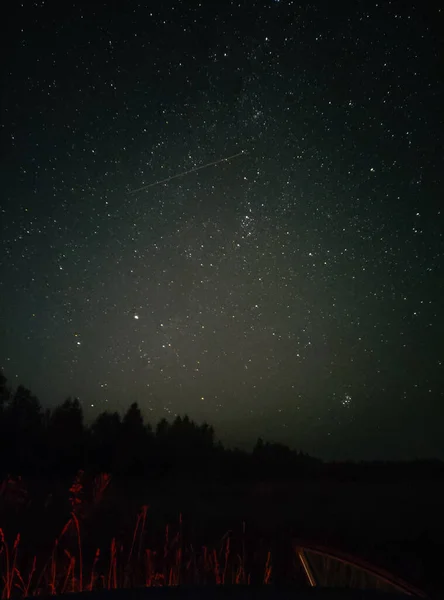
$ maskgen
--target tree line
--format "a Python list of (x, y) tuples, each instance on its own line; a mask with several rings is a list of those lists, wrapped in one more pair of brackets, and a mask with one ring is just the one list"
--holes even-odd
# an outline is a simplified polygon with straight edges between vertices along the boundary
[(26, 473), (47, 474), (71, 474), (86, 468), (96, 471), (133, 475), (196, 474), (200, 476), (214, 476), (225, 473), (233, 477), (260, 469), (254, 463), (260, 458), (260, 468), (269, 462), (285, 464), (287, 468), (292, 458), (300, 463), (317, 461), (302, 453), (294, 453), (284, 445), (265, 443), (259, 439), (253, 454), (237, 450), (229, 450), (216, 440), (214, 428), (207, 423), (197, 424), (186, 415), (176, 417), (170, 422), (163, 418), (154, 427), (146, 422), (137, 403), (132, 403), (122, 417), (118, 412), (103, 411), (89, 426), (85, 425), (82, 406), (78, 398), (68, 398), (60, 405), (52, 409), (43, 409), (38, 398), (21, 384), (14, 391), (8, 387), (6, 377), (0, 371), (0, 470), (22, 474)]
[[(214, 428), (207, 423), (197, 424), (186, 415), (177, 417), (170, 422), (163, 418), (154, 427), (145, 421), (137, 403), (132, 403), (122, 417), (118, 412), (103, 411), (89, 426), (85, 425), (82, 407), (78, 399), (69, 398), (53, 409), (43, 409), (37, 397), (21, 384), (14, 390), (8, 387), (6, 378), (0, 370), (0, 474), (59, 476), (71, 475), (80, 469), (121, 475), (159, 477), (172, 476), (176, 477), (239, 480), (289, 479), (314, 476), (355, 478), (364, 473), (368, 476), (376, 472), (392, 478), (394, 463), (327, 463), (281, 444), (266, 442), (259, 438), (252, 452), (225, 448), (215, 437)], [(396, 464), (396, 473), (411, 472), (412, 468), (419, 473), (444, 473), (441, 461), (416, 461), (416, 464)]]

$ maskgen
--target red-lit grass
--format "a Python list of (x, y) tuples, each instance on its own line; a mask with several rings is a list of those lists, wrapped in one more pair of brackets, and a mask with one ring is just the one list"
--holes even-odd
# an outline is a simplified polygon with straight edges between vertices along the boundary
[[(252, 576), (246, 571), (245, 523), (243, 523), (241, 539), (234, 540), (230, 531), (222, 537), (219, 548), (204, 546), (198, 549), (184, 539), (182, 517), (180, 513), (177, 527), (166, 524), (162, 541), (152, 548), (145, 542), (149, 506), (143, 505), (137, 517), (130, 541), (126, 550), (122, 540), (115, 537), (110, 540), (109, 550), (96, 547), (93, 553), (84, 551), (82, 533), (85, 529), (86, 515), (90, 515), (92, 509), (97, 509), (110, 482), (110, 475), (103, 474), (94, 480), (92, 486), (93, 493), (88, 507), (84, 492), (83, 472), (79, 472), (69, 490), (71, 510), (70, 517), (55, 540), (49, 558), (34, 556), (20, 564), (20, 551), (21, 536), (17, 533), (11, 549), (3, 529), (0, 529), (0, 599), (18, 598), (39, 595), (56, 595), (61, 593), (123, 588), (161, 586), (176, 586), (180, 584), (249, 584)], [(259, 580), (266, 584), (270, 583), (272, 575), (271, 556), (269, 551), (263, 564), (259, 568)], [(5, 488), (3, 483), (2, 492), (6, 493)]]

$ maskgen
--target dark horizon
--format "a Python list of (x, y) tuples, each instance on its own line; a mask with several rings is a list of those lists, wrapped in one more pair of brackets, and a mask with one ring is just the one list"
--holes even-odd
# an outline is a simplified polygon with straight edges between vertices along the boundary
[(443, 87), (439, 9), (424, 2), (367, 5), (346, 1), (335, 7), (263, 0), (253, 5), (175, 3), (157, 7), (127, 6), (118, 10), (81, 1), (70, 7), (48, 2), (13, 6), (4, 40), (6, 62), (1, 72), (2, 184), (0, 247), (0, 365), (13, 386), (23, 383), (49, 407), (69, 396), (80, 398), (88, 422), (104, 410), (121, 411), (136, 401), (149, 421), (182, 413), (213, 424), (219, 436), (233, 445), (252, 445), (259, 435), (328, 458), (444, 458), (441, 424), (444, 420), (444, 311), (444, 250), (442, 207)]
[[(369, 460), (408, 460), (436, 459), (444, 460), (444, 446), (441, 440), (441, 427), (439, 419), (429, 426), (429, 436), (423, 437), (423, 421), (427, 416), (433, 401), (423, 402), (418, 394), (418, 403), (421, 407), (422, 420), (413, 412), (409, 419), (404, 421), (404, 430), (400, 431), (396, 407), (392, 407), (391, 420), (382, 425), (376, 413), (372, 416), (365, 414), (358, 423), (353, 419), (338, 424), (341, 435), (340, 444), (325, 429), (315, 416), (302, 422), (299, 411), (293, 414), (297, 436), (286, 428), (277, 428), (272, 420), (267, 423), (267, 412), (253, 416), (245, 414), (236, 418), (217, 419), (213, 422), (211, 414), (195, 414), (186, 408), (177, 412), (148, 409), (144, 406), (143, 397), (129, 394), (127, 403), (121, 404), (116, 408), (107, 403), (92, 406), (74, 393), (62, 393), (48, 401), (51, 396), (43, 386), (40, 391), (32, 388), (22, 381), (13, 381), (8, 378), (8, 385), (15, 388), (19, 385), (23, 385), (37, 396), (44, 409), (52, 409), (59, 405), (67, 398), (78, 398), (82, 407), (86, 424), (90, 425), (102, 411), (117, 412), (122, 416), (131, 404), (136, 402), (141, 409), (146, 422), (153, 425), (163, 418), (171, 421), (176, 417), (186, 414), (197, 423), (208, 422), (215, 426), (216, 437), (228, 447), (251, 451), (259, 437), (275, 443), (282, 443), (295, 450), (301, 450), (324, 460)], [(378, 407), (382, 408), (380, 398)], [(3, 368), (3, 372), (7, 377), (7, 373)]]
[[(68, 401), (77, 401), (82, 412), (81, 420), (86, 430), (91, 430), (103, 415), (118, 414), (121, 421), (133, 406), (140, 412), (145, 427), (154, 432), (161, 421), (172, 424), (184, 418), (199, 426), (209, 425), (214, 433), (214, 442), (221, 443), (226, 450), (238, 450), (249, 453), (253, 452), (259, 439), (268, 444), (282, 445), (295, 452), (302, 452), (314, 458), (327, 462), (335, 461), (342, 462), (406, 462), (443, 460), (443, 455), (417, 451), (413, 446), (409, 451), (399, 446), (395, 431), (378, 431), (376, 436), (369, 430), (366, 438), (359, 443), (355, 437), (351, 452), (335, 452), (333, 445), (324, 447), (324, 452), (319, 452), (319, 443), (313, 447), (304, 442), (304, 438), (294, 439), (283, 437), (279, 438), (273, 437), (273, 430), (263, 426), (263, 419), (256, 422), (238, 420), (215, 428), (209, 419), (195, 419), (193, 414), (183, 413), (156, 415), (152, 412), (148, 414), (144, 413), (143, 408), (137, 401), (128, 404), (124, 409), (115, 411), (106, 408), (99, 414), (88, 413), (87, 408), (79, 398), (71, 395), (65, 396), (65, 401), (52, 406), (46, 404), (31, 390), (20, 384), (14, 389), (0, 369), (0, 426), (3, 418), (7, 419), (8, 409), (23, 411), (23, 422), (34, 422), (36, 408), (38, 413), (37, 423), (42, 419), (46, 420)], [(374, 443), (382, 444), (384, 439), (385, 446), (378, 451)], [(344, 436), (350, 436), (350, 430), (344, 429)], [(356, 453), (359, 447), (363, 448), (362, 454)], [(244, 434), (246, 428), (249, 432), (248, 437)], [(369, 445), (365, 449), (365, 442)], [(388, 451), (389, 446), (392, 452)]]

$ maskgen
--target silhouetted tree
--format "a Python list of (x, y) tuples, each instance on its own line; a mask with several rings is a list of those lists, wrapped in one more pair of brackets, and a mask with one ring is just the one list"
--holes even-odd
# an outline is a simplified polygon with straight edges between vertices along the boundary
[(125, 414), (122, 421), (120, 436), (118, 443), (118, 453), (116, 459), (117, 472), (134, 475), (138, 473), (142, 473), (148, 457), (148, 453), (149, 433), (144, 424), (143, 416), (137, 403), (133, 403)]
[[(9, 391), (7, 387), (7, 379), (2, 371), (0, 369), (0, 457), (5, 457), (8, 450), (8, 441), (7, 437), (8, 429), (5, 419), (5, 415), (6, 405), (9, 399)], [(4, 470), (3, 465), (0, 465), (0, 472)]]
[(129, 431), (134, 432), (142, 432), (144, 425), (144, 420), (140, 409), (137, 403), (135, 402), (130, 405), (130, 406), (123, 418), (123, 422), (122, 423), (124, 428), (128, 428)]
[(165, 418), (162, 418), (159, 422), (156, 427), (156, 438), (159, 440), (166, 437), (169, 431), (170, 427), (170, 426), (168, 422)]
[(260, 437), (259, 437), (254, 447), (253, 452), (254, 455), (258, 454), (260, 455), (264, 448), (264, 442), (262, 438)]
[[(3, 406), (2, 413), (3, 429), (2, 434), (4, 447), (11, 457), (11, 466), (17, 474), (21, 474), (29, 470), (32, 464), (37, 469), (42, 457), (41, 450), (41, 443), (43, 436), (43, 416), (41, 406), (36, 396), (23, 386), (19, 385), (13, 394), (7, 391), (7, 399)], [(5, 390), (6, 379), (3, 384)]]
[(214, 444), (215, 432), (213, 427), (205, 422), (200, 426), (199, 431), (201, 436), (202, 444), (203, 448), (213, 449)]
[(48, 462), (56, 472), (65, 470), (69, 473), (75, 472), (85, 464), (86, 460), (85, 443), (86, 439), (83, 421), (83, 411), (79, 400), (68, 398), (63, 404), (55, 408), (52, 412), (49, 419), (47, 438)]
[(1, 412), (5, 405), (8, 401), (10, 396), (10, 391), (8, 387), (7, 386), (7, 379), (4, 374), (0, 369), (0, 410)]

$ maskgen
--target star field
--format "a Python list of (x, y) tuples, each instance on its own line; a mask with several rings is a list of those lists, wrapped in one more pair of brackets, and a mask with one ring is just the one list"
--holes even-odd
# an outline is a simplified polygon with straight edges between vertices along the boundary
[(31, 387), (45, 405), (55, 405), (69, 395), (79, 396), (89, 420), (105, 409), (123, 411), (136, 400), (149, 421), (186, 413), (198, 420), (207, 419), (227, 443), (250, 444), (260, 435), (327, 457), (389, 457), (444, 456), (438, 423), (443, 420), (443, 230), (442, 196), (443, 84), (438, 23), (442, 10), (423, 3), (295, 3), (289, 0), (249, 3), (176, 2), (146, 7), (128, 3), (118, 11), (81, 2), (69, 8), (44, 2), (24, 2), (16, 6), (7, 37), (9, 47), (2, 80), (2, 180), (0, 262), (0, 363), (10, 381)]

